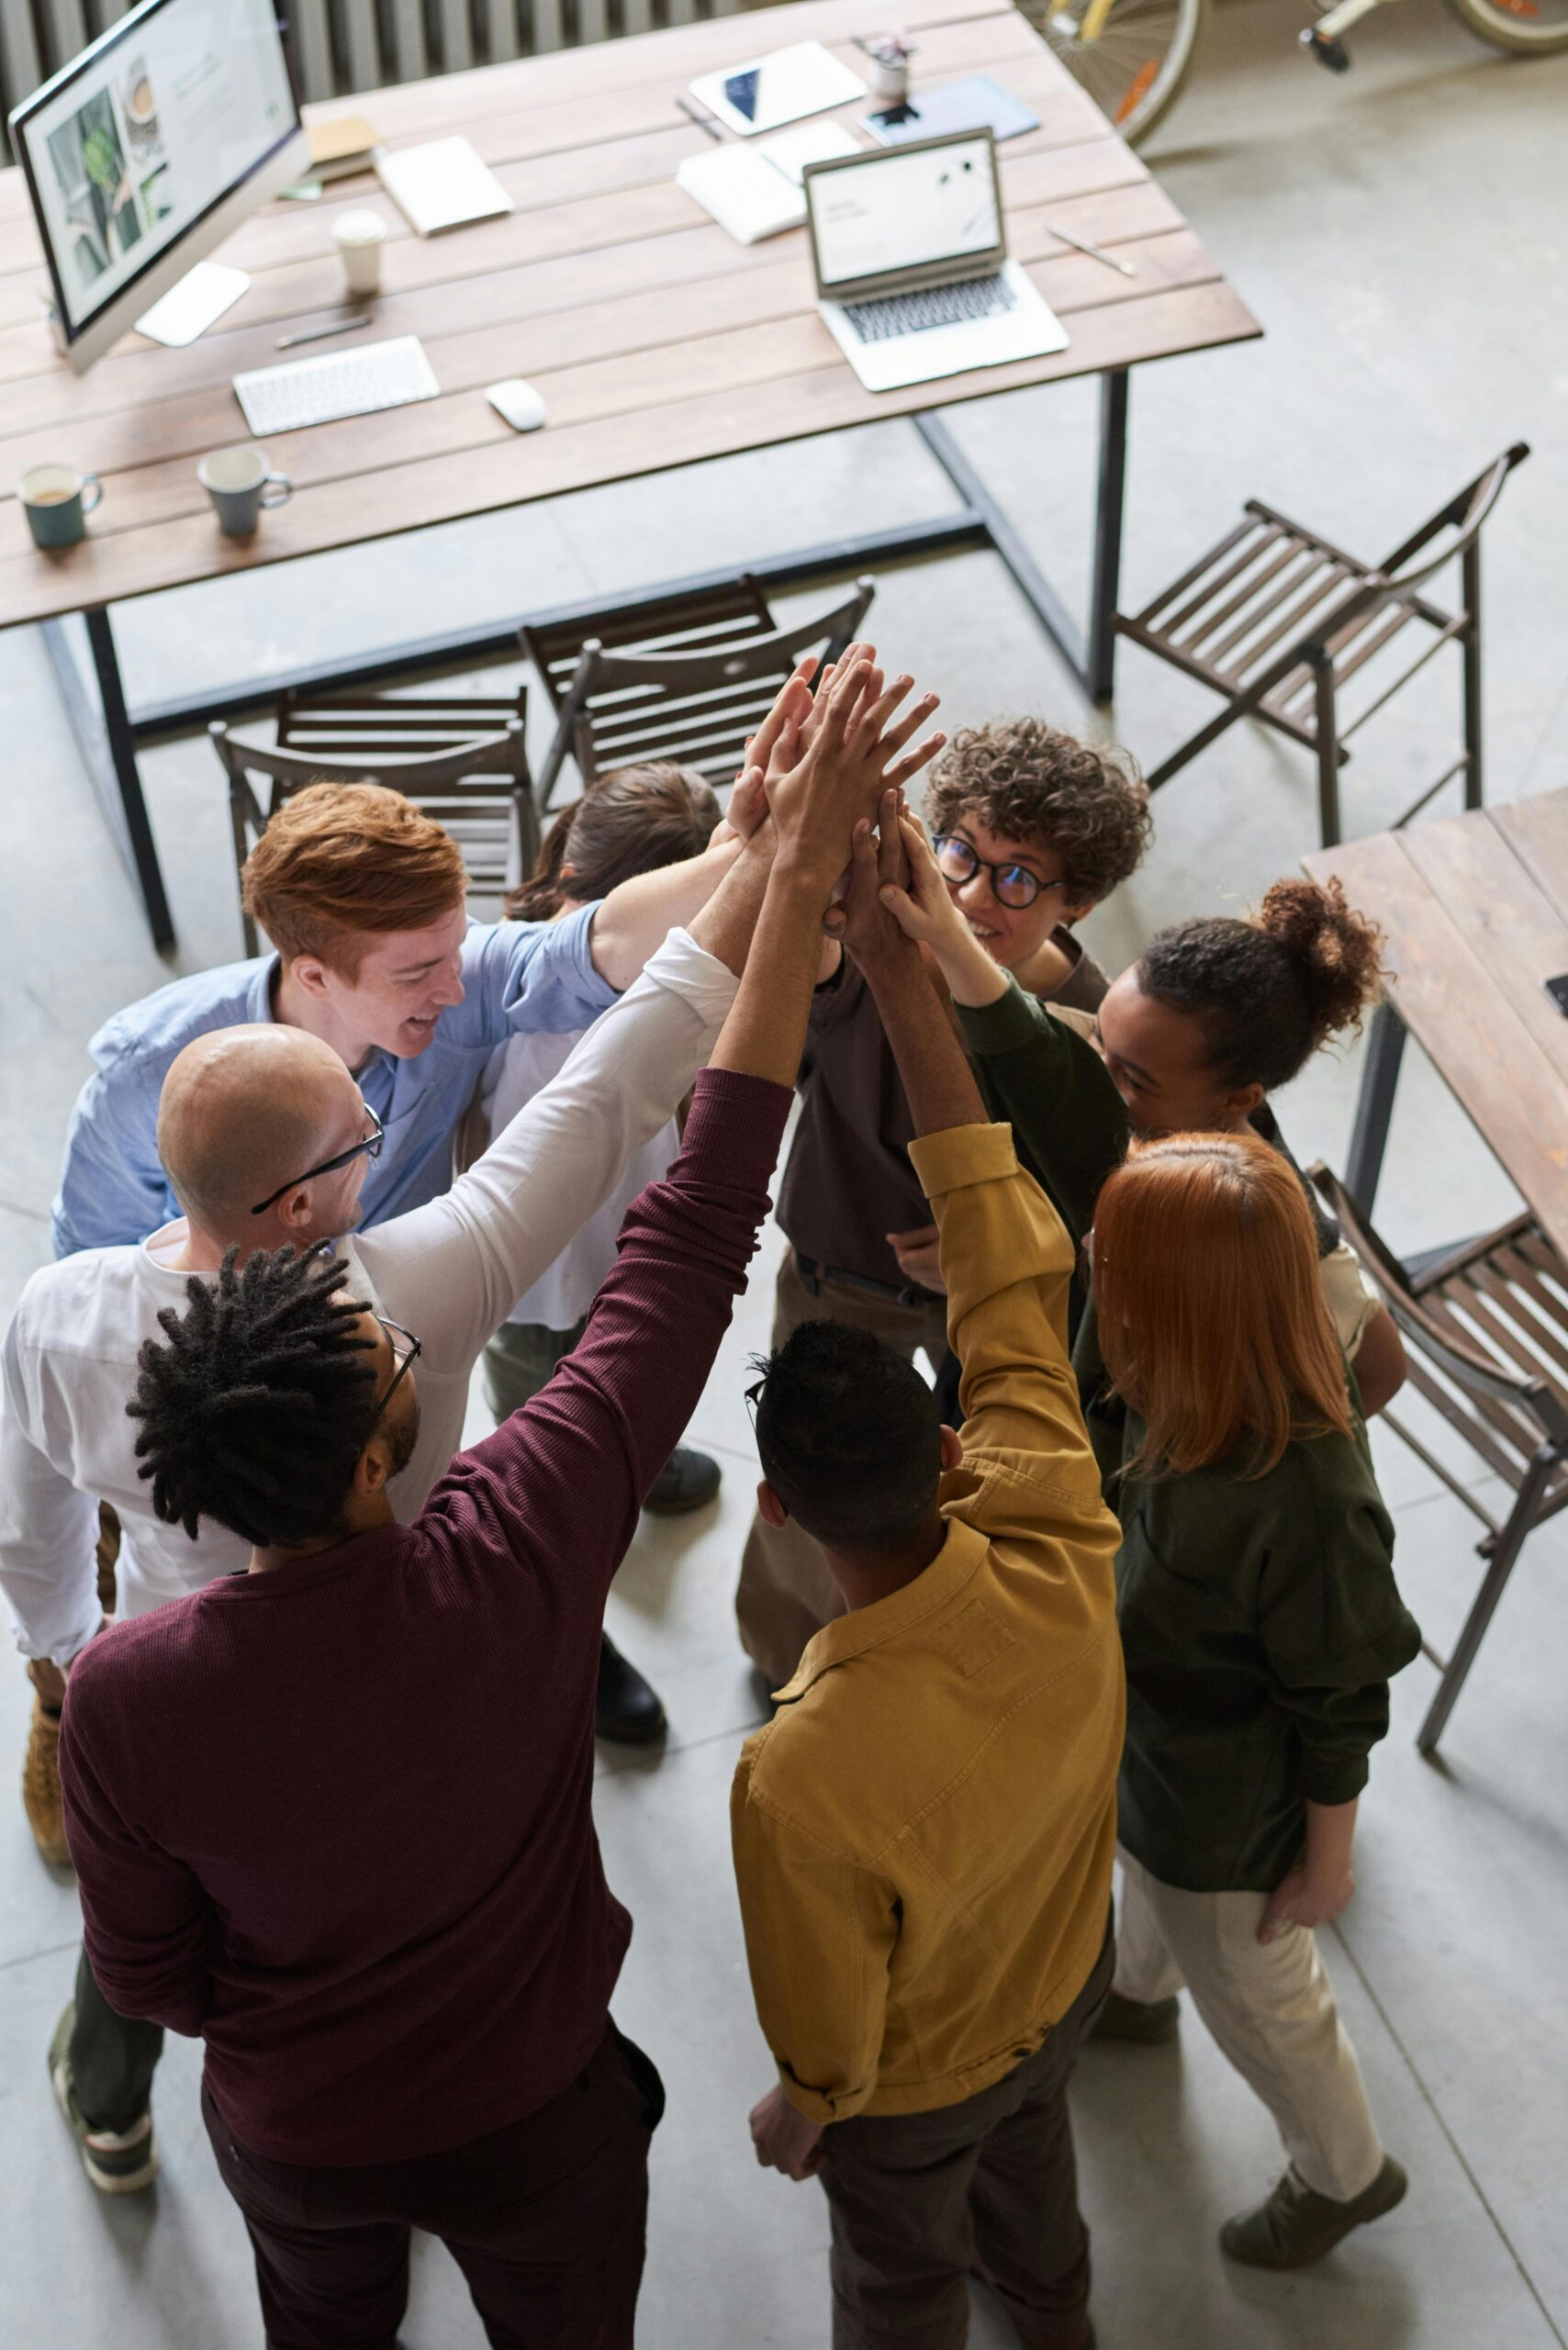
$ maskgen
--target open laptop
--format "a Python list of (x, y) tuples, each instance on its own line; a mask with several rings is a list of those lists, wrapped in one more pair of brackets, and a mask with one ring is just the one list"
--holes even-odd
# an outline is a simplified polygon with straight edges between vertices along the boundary
[(1070, 338), (1020, 266), (1007, 259), (994, 140), (990, 129), (978, 129), (806, 165), (804, 182), (820, 313), (868, 390), (882, 391), (1064, 349)]

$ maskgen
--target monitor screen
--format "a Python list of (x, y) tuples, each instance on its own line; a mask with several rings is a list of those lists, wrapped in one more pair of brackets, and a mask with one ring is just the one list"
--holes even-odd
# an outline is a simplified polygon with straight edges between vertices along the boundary
[(12, 116), (13, 137), (31, 185), (61, 317), (69, 338), (74, 336), (273, 154), (298, 128), (298, 116), (274, 0), (148, 0)]
[(837, 285), (995, 251), (1003, 239), (991, 141), (984, 134), (877, 154), (806, 175), (820, 286), (825, 294)]

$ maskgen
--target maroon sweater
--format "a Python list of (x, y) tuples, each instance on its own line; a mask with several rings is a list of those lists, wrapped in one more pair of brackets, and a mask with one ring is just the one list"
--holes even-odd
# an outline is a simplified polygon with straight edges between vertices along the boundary
[(458, 1456), (413, 1525), (378, 1529), (269, 1573), (232, 1576), (101, 1636), (71, 1675), (61, 1752), (67, 1821), (94, 1972), (112, 2008), (206, 2039), (207, 2082), (234, 2134), (267, 2158), (351, 2166), (437, 2153), (524, 2118), (562, 2091), (599, 2045), (631, 1927), (604, 1878), (591, 1813), (596, 1677), (604, 1602), (647, 1493), (696, 1407), (754, 1248), (792, 1094), (758, 1078), (703, 1072), (678, 1161), (632, 1205), (584, 1338), (544, 1391), (487, 1441)]

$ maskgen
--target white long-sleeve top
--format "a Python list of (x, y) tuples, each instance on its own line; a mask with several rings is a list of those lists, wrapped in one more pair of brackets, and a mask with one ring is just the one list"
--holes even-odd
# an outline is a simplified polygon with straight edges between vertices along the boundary
[[(679, 1125), (671, 1118), (651, 1140), (631, 1155), (621, 1179), (597, 1210), (582, 1223), (555, 1260), (514, 1305), (506, 1319), (561, 1332), (570, 1331), (587, 1313), (615, 1258), (618, 1234), (627, 1205), (650, 1183), (662, 1180), (679, 1147)], [(512, 1037), (493, 1054), (481, 1080), (479, 1102), (491, 1136), (502, 1130), (560, 1071), (575, 1049), (579, 1035), (534, 1032)]]
[[(663, 1129), (706, 1060), (737, 988), (734, 975), (682, 931), (674, 931), (628, 994), (587, 1031), (568, 1062), (444, 1195), (346, 1243), (352, 1292), (409, 1327), (422, 1342), (417, 1372), (421, 1429), (410, 1464), (388, 1489), (398, 1521), (412, 1519), (459, 1446), (471, 1371), (484, 1343), (616, 1187), (633, 1155)], [(0, 1577), (22, 1653), (67, 1664), (98, 1627), (95, 1552), (99, 1499), (114, 1505), (123, 1531), (117, 1577), (119, 1617), (137, 1616), (247, 1565), (250, 1546), (222, 1528), (206, 1524), (196, 1541), (156, 1519), (134, 1452), (137, 1426), (126, 1414), (142, 1341), (160, 1337), (159, 1311), (185, 1309), (189, 1274), (171, 1269), (185, 1237), (181, 1219), (138, 1246), (85, 1250), (43, 1268), (28, 1281), (0, 1350)]]

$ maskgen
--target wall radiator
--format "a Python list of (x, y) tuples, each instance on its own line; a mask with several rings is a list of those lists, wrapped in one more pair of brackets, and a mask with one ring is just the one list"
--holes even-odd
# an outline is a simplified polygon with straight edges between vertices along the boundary
[[(306, 98), (318, 99), (654, 29), (663, 26), (739, 12), (746, 0), (291, 0), (296, 48)], [(13, 161), (4, 132), (4, 116), (128, 10), (132, 0), (0, 0), (0, 155)]]

